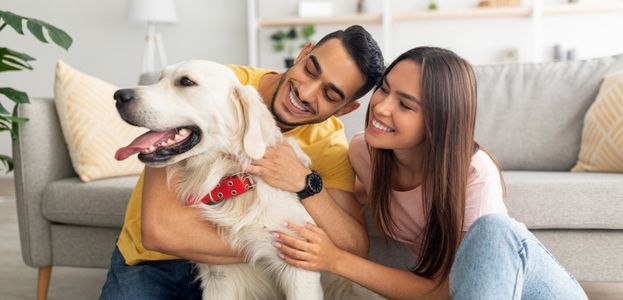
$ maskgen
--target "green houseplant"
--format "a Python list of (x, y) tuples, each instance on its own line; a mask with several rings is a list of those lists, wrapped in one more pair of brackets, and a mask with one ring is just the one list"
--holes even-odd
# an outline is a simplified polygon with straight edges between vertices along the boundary
[[(74, 40), (64, 31), (48, 23), (37, 19), (25, 17), (6, 11), (0, 10), (0, 31), (9, 27), (19, 34), (24, 36), (24, 31), (23, 24), (26, 23), (26, 27), (35, 38), (44, 43), (48, 43), (48, 40), (44, 34), (44, 28), (46, 31), (50, 40), (67, 51)], [(31, 70), (33, 69), (29, 62), (36, 59), (25, 53), (16, 51), (0, 46), (0, 72)], [(20, 123), (26, 122), (28, 119), (15, 116), (15, 110), (12, 115), (0, 102), (0, 132), (9, 131), (13, 140), (17, 139), (17, 132), (14, 125)], [(0, 94), (17, 104), (29, 103), (29, 96), (24, 92), (8, 87), (0, 87)], [(9, 173), (13, 168), (13, 162), (10, 156), (0, 154), (0, 168), (5, 168)]]
[(299, 29), (300, 34), (296, 27), (292, 27), (286, 31), (280, 30), (274, 33), (270, 37), (273, 42), (274, 42), (273, 47), (274, 51), (277, 52), (286, 51), (286, 56), (284, 59), (285, 66), (288, 68), (294, 64), (294, 58), (295, 44), (300, 36), (303, 40), (303, 43), (299, 45), (299, 48), (303, 48), (306, 43), (310, 41), (311, 37), (315, 32), (315, 28), (314, 25), (305, 25)]

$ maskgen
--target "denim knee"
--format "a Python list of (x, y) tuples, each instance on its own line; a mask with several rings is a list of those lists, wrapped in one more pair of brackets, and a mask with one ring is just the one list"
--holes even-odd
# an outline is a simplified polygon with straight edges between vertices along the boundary
[(468, 234), (476, 235), (481, 237), (486, 236), (496, 240), (506, 240), (508, 237), (521, 235), (521, 232), (524, 226), (508, 216), (500, 214), (487, 214), (478, 218), (471, 226), (468, 232)]

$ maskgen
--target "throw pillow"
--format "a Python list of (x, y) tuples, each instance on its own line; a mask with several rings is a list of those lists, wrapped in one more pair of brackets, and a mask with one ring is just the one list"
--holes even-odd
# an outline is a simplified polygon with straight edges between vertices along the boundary
[(595, 101), (586, 113), (578, 162), (572, 171), (617, 172), (623, 172), (623, 70), (607, 76), (601, 85), (599, 92)]
[(94, 77), (82, 73), (60, 60), (57, 64), (54, 90), (56, 107), (61, 127), (69, 152), (74, 169), (82, 181), (88, 182), (92, 180), (104, 178), (139, 174), (143, 169), (142, 163), (135, 157), (122, 161), (115, 160), (114, 155), (118, 148), (125, 146), (146, 130), (132, 126), (123, 121), (116, 110), (113, 95), (118, 87)]

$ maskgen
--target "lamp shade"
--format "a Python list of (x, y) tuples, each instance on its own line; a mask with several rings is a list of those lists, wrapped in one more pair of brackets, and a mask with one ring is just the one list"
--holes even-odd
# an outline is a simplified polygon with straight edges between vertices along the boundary
[(177, 19), (175, 0), (129, 0), (128, 18), (132, 21), (144, 23), (175, 23)]

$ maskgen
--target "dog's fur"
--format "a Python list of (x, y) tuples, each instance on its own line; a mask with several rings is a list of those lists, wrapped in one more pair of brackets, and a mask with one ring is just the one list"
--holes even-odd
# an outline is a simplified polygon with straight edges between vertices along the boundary
[[(158, 84), (133, 88), (133, 99), (122, 105), (117, 104), (120, 115), (130, 124), (146, 127), (155, 131), (163, 131), (186, 126), (196, 126), (200, 131), (200, 140), (188, 151), (169, 157), (165, 160), (142, 160), (150, 166), (167, 167), (167, 177), (170, 184), (175, 184), (180, 199), (198, 199), (207, 194), (216, 186), (222, 177), (243, 171), (240, 167), (247, 164), (253, 159), (260, 159), (268, 146), (280, 141), (283, 137), (271, 114), (255, 89), (249, 86), (242, 86), (232, 71), (223, 65), (207, 61), (190, 61), (165, 68)], [(254, 177), (255, 189), (215, 205), (196, 204), (202, 211), (203, 217), (216, 225), (221, 236), (225, 237), (232, 247), (244, 254), (249, 263), (236, 265), (216, 265), (198, 264), (204, 299), (323, 299), (319, 274), (290, 266), (278, 257), (276, 249), (271, 245), (272, 238), (270, 231), (282, 231), (294, 235), (281, 225), (286, 221), (294, 221), (300, 224), (313, 221), (294, 193), (286, 192), (275, 188), (262, 181), (260, 177)], [(294, 140), (288, 140), (303, 163), (309, 165), (310, 161)], [(331, 292), (341, 298), (344, 294), (344, 284), (331, 283), (343, 292)], [(184, 86), (179, 83), (183, 76), (196, 83), (191, 86)]]

